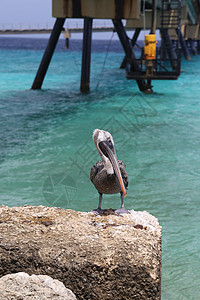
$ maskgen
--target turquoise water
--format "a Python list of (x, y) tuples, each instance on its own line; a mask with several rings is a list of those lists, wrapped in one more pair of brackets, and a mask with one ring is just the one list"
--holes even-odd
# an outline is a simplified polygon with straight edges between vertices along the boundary
[[(90, 167), (99, 159), (92, 140), (92, 133), (95, 128), (102, 128), (111, 132), (114, 138), (118, 159), (122, 159), (126, 164), (129, 177), (129, 189), (125, 204), (127, 209), (146, 210), (156, 216), (163, 228), (162, 300), (200, 300), (200, 236), (199, 232), (200, 210), (199, 204), (200, 194), (200, 95), (199, 72), (200, 57), (194, 57), (191, 62), (183, 61), (181, 77), (176, 81), (155, 81), (154, 86), (154, 94), (144, 95), (139, 92), (136, 83), (125, 79), (124, 72), (118, 68), (124, 54), (119, 52), (109, 52), (104, 66), (106, 55), (105, 51), (92, 51), (91, 94), (82, 95), (79, 91), (81, 54), (80, 50), (56, 52), (41, 91), (31, 91), (30, 88), (43, 52), (42, 50), (0, 49), (0, 86), (1, 90), (0, 105), (0, 198), (1, 204), (12, 206), (26, 204), (56, 206), (78, 210), (87, 211), (97, 207), (98, 195), (89, 178)], [(103, 208), (117, 208), (121, 205), (119, 195), (106, 195), (103, 199)]]

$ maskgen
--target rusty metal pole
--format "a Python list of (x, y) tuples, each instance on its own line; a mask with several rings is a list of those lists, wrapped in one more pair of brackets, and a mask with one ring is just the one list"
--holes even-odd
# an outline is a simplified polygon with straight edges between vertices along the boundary
[(45, 51), (41, 62), (39, 67), (35, 78), (32, 87), (32, 89), (41, 89), (42, 84), (49, 66), (50, 62), (54, 52), (58, 39), (63, 28), (64, 22), (65, 22), (65, 18), (57, 18), (55, 23), (50, 37)]
[(157, 13), (156, 6), (157, 2), (156, 0), (152, 0), (152, 11), (151, 26), (151, 34), (155, 34), (156, 32), (156, 11)]
[(90, 81), (90, 71), (91, 57), (91, 53), (92, 33), (92, 27), (93, 19), (91, 18), (84, 18), (84, 27), (83, 38), (82, 57), (82, 61), (81, 80), (80, 91), (84, 93), (89, 91), (90, 89), (89, 85)]
[[(156, 6), (157, 2), (156, 0), (152, 0), (152, 8), (151, 25), (151, 30), (150, 34), (156, 34), (156, 17), (157, 13)], [(146, 60), (146, 72), (150, 72), (152, 74), (154, 73), (155, 63), (155, 59), (150, 59), (152, 60)], [(151, 86), (151, 80), (149, 79), (147, 81), (149, 86), (150, 84)]]

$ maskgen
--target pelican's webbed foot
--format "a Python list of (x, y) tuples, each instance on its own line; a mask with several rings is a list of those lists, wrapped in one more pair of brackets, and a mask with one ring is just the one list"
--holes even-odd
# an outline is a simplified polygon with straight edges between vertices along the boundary
[(120, 196), (121, 200), (121, 208), (120, 209), (116, 209), (115, 212), (119, 214), (124, 214), (125, 213), (129, 214), (130, 212), (124, 208), (124, 195), (121, 191), (120, 195), (122, 196)]
[(99, 208), (98, 208), (90, 211), (97, 214), (102, 214), (107, 210)]
[(124, 213), (130, 214), (130, 212), (123, 207), (120, 208), (115, 210), (115, 213), (122, 214), (126, 214)]

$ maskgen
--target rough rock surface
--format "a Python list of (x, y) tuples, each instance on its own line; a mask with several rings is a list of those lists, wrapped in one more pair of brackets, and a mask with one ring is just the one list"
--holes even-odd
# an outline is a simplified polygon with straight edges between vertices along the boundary
[(31, 300), (48, 300), (46, 299), (53, 300), (51, 299), (58, 300), (75, 300), (76, 298), (74, 294), (68, 289), (64, 286), (62, 282), (55, 280), (50, 277), (46, 275), (33, 275), (29, 276), (27, 273), (21, 272), (19, 273), (6, 275), (0, 278), (0, 300), (20, 300), (24, 299)]
[(0, 206), (0, 277), (9, 273), (24, 272), (31, 274), (44, 274), (59, 280), (76, 295), (77, 299), (99, 299), (103, 300), (134, 299), (151, 299), (156, 300), (161, 298), (161, 229), (157, 219), (146, 212), (136, 212), (132, 210), (129, 214), (118, 215), (109, 210), (103, 215), (97, 215), (91, 212), (86, 213), (69, 210), (41, 206), (35, 207), (31, 206), (17, 207), (10, 208), (5, 206)]

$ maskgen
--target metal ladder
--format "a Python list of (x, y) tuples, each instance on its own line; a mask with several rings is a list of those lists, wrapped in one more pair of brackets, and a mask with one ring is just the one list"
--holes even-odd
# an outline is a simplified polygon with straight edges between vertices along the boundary
[[(181, 58), (180, 47), (180, 35), (179, 37), (180, 32), (181, 10), (181, 0), (162, 0), (161, 13), (161, 35), (162, 37), (160, 49), (160, 56), (161, 62), (160, 60), (161, 66), (165, 66), (166, 70), (172, 68), (173, 72), (178, 76), (180, 73), (180, 62)], [(170, 38), (170, 31), (174, 31), (174, 35), (173, 42)], [(166, 57), (164, 59), (163, 55), (165, 53)]]
[(180, 27), (181, 13), (181, 0), (162, 0), (161, 15), (161, 28), (172, 28), (176, 29), (176, 28)]

